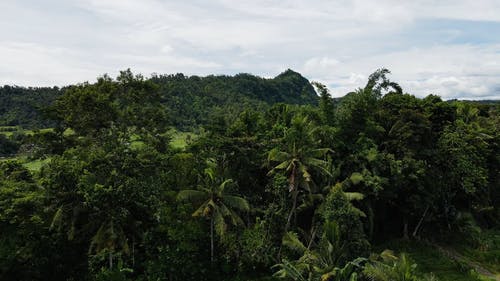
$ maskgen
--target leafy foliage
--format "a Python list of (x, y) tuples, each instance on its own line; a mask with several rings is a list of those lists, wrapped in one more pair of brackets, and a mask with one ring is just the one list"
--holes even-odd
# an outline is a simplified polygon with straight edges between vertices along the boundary
[[(85, 83), (62, 88), (23, 88), (6, 86), (0, 89), (0, 124), (9, 125), (0, 129), (0, 186), (0, 280), (182, 280), (244, 280), (266, 278), (333, 281), (396, 280), (437, 280), (434, 275), (423, 275), (424, 271), (434, 271), (441, 278), (445, 275), (415, 251), (411, 252), (422, 266), (416, 266), (407, 254), (398, 255), (388, 251), (369, 257), (382, 244), (395, 239), (418, 244), (420, 250), (434, 251), (422, 243), (464, 245), (460, 250), (495, 271), (498, 250), (495, 235), (500, 224), (500, 115), (496, 104), (456, 101), (446, 102), (433, 95), (420, 99), (405, 93), (399, 85), (389, 79), (389, 71), (381, 68), (370, 76), (365, 87), (357, 89), (340, 99), (333, 99), (324, 85), (309, 82), (298, 73), (288, 70), (273, 79), (265, 79), (246, 74), (230, 76), (187, 77), (182, 74), (144, 77), (127, 70), (114, 79), (105, 75), (93, 83)], [(454, 262), (448, 259), (440, 265), (469, 280), (480, 280), (487, 270), (472, 271), (466, 262)], [(174, 133), (186, 137), (181, 143)]]

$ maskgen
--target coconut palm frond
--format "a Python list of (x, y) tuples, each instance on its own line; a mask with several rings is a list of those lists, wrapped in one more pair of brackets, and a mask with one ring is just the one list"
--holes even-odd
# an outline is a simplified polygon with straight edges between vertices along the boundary
[(271, 162), (283, 162), (291, 157), (289, 153), (284, 151), (280, 151), (280, 150), (276, 148), (271, 150), (270, 150), (268, 154), (268, 161)]
[(283, 237), (282, 241), (283, 245), (292, 250), (300, 254), (303, 254), (307, 249), (307, 248), (299, 239), (297, 234), (293, 232), (287, 232)]
[(388, 262), (393, 261), (397, 261), (398, 259), (398, 258), (392, 250), (386, 249), (380, 255), (380, 256), (384, 261)]
[(276, 265), (271, 268), (275, 269), (273, 268), (280, 268), (277, 272), (273, 274), (274, 277), (283, 278), (287, 278), (296, 281), (307, 281), (307, 279), (303, 277), (301, 271), (295, 266), (290, 262), (286, 260), (283, 260), (282, 263)]
[(367, 217), (366, 213), (365, 213), (361, 210), (358, 208), (351, 205), (351, 209), (353, 212), (354, 213), (361, 217), (365, 218), (366, 217)]
[(195, 217), (203, 217), (210, 213), (211, 209), (209, 204), (210, 200), (209, 200), (205, 202), (192, 213), (192, 216)]
[(357, 192), (344, 192), (344, 194), (346, 197), (348, 201), (359, 201), (364, 199), (365, 198), (364, 194)]
[(62, 229), (61, 228), (63, 215), (63, 206), (60, 206), (57, 210), (54, 215), (49, 229), (52, 230), (57, 226), (58, 230)]
[(219, 185), (217, 189), (217, 193), (219, 193), (219, 195), (223, 193), (226, 187), (234, 183), (235, 182), (231, 179), (227, 179), (225, 180)]
[(230, 207), (235, 209), (247, 212), (250, 210), (250, 206), (247, 200), (243, 198), (238, 196), (228, 195), (224, 195), (222, 198), (224, 203)]

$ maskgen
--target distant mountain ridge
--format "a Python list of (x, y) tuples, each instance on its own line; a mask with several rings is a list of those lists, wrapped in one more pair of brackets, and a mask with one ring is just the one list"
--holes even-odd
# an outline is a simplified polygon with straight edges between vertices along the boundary
[[(157, 85), (173, 125), (181, 129), (206, 124), (218, 111), (230, 116), (235, 114), (249, 106), (255, 109), (263, 109), (275, 103), (300, 104), (317, 104), (318, 97), (311, 83), (298, 72), (288, 69), (272, 79), (268, 79), (245, 73), (230, 76), (224, 75), (200, 77), (196, 76), (186, 76), (182, 74), (166, 75), (154, 75), (149, 79)], [(66, 88), (50, 87), (30, 88), (15, 86), (2, 86), (0, 90), (0, 126), (21, 126), (27, 128), (40, 128), (54, 126), (53, 121), (44, 118), (43, 110), (63, 94)]]

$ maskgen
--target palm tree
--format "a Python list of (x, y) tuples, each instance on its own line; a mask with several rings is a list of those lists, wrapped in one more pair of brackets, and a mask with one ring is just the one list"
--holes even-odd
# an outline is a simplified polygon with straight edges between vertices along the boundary
[(129, 247), (128, 242), (122, 227), (118, 225), (111, 219), (102, 223), (96, 233), (92, 238), (89, 250), (89, 254), (93, 253), (91, 252), (101, 253), (107, 250), (108, 254), (108, 262), (110, 271), (113, 267), (113, 254), (119, 247), (125, 254), (129, 254)]
[(407, 255), (403, 253), (399, 257), (389, 250), (385, 250), (380, 254), (379, 258), (366, 265), (363, 272), (370, 280), (379, 281), (412, 281), (435, 280), (431, 275), (423, 279), (419, 278), (416, 274), (416, 264), (413, 263)]
[(467, 124), (477, 119), (480, 110), (469, 103), (456, 103), (457, 105), (457, 109), (456, 111), (459, 118), (463, 120), (463, 122)]
[(244, 198), (226, 194), (225, 188), (234, 182), (230, 179), (223, 179), (216, 177), (214, 167), (208, 167), (205, 171), (206, 180), (204, 185), (197, 190), (181, 190), (176, 198), (181, 201), (189, 201), (194, 203), (198, 203), (202, 202), (192, 215), (194, 217), (205, 217), (210, 219), (211, 258), (212, 263), (214, 260), (214, 229), (219, 235), (223, 235), (227, 227), (226, 220), (235, 225), (243, 225), (244, 223), (235, 210), (244, 211), (249, 211), (249, 204)]
[(289, 185), (289, 191), (292, 195), (292, 207), (288, 216), (285, 228), (285, 234), (288, 230), (292, 217), (295, 213), (297, 205), (297, 198), (299, 193), (299, 189), (303, 189), (310, 192), (313, 182), (310, 170), (317, 170), (324, 174), (330, 174), (326, 168), (328, 162), (321, 159), (331, 150), (327, 148), (315, 148), (313, 136), (315, 132), (315, 128), (312, 122), (308, 121), (307, 117), (295, 117), (292, 121), (292, 126), (286, 131), (283, 140), (285, 149), (275, 148), (268, 152), (268, 163), (278, 163), (269, 171), (268, 175), (273, 175), (279, 171), (284, 173), (287, 177)]
[[(76, 230), (76, 224), (81, 213), (86, 212), (85, 208), (81, 202), (77, 202), (75, 203), (71, 202), (69, 203), (63, 204), (57, 208), (52, 218), (49, 230), (55, 230), (58, 232), (62, 232), (64, 227), (68, 229), (64, 229), (66, 232), (68, 240), (73, 240), (75, 236)], [(72, 206), (73, 203), (76, 206)]]
[(283, 237), (283, 244), (290, 249), (302, 256), (297, 261), (291, 261), (283, 260), (282, 263), (273, 266), (280, 269), (274, 275), (275, 277), (286, 278), (298, 281), (321, 280), (342, 281), (347, 280), (352, 281), (357, 280), (358, 272), (362, 269), (362, 265), (367, 260), (363, 258), (358, 258), (353, 261), (346, 263), (343, 267), (339, 267), (341, 258), (346, 254), (347, 246), (345, 241), (341, 238), (339, 226), (336, 222), (326, 222), (323, 227), (323, 234), (314, 249), (310, 248), (310, 244), (306, 247), (299, 239), (295, 233), (289, 232)]

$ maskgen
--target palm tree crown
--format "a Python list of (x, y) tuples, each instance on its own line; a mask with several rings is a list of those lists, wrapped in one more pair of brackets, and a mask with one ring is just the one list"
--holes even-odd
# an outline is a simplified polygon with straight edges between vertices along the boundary
[(211, 253), (211, 260), (214, 260), (213, 246), (214, 242), (214, 228), (218, 235), (223, 236), (227, 228), (227, 220), (233, 225), (243, 225), (244, 223), (236, 211), (249, 211), (250, 207), (248, 202), (242, 197), (226, 194), (226, 187), (234, 183), (232, 179), (224, 179), (217, 177), (213, 165), (204, 170), (206, 178), (204, 185), (199, 187), (198, 190), (181, 190), (176, 198), (181, 201), (188, 201), (194, 203), (202, 203), (192, 214), (193, 217), (204, 217), (210, 219)]

